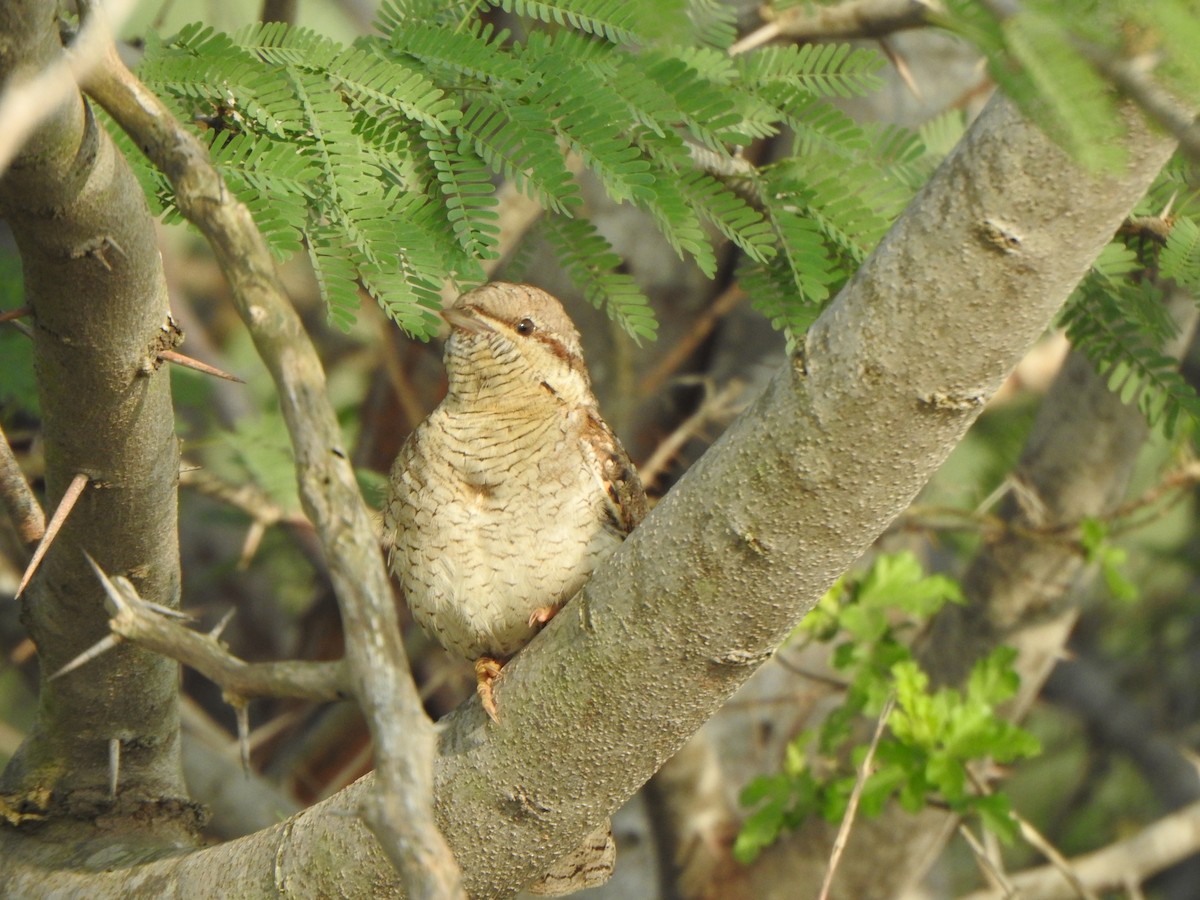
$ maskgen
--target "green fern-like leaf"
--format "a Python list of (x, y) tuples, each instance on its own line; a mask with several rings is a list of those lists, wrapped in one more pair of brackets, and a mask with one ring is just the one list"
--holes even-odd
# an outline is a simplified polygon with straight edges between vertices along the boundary
[(815, 96), (844, 98), (863, 95), (879, 89), (883, 85), (876, 74), (884, 64), (883, 56), (871, 50), (853, 48), (847, 44), (806, 44), (802, 46), (792, 44), (778, 47), (764, 47), (754, 53), (735, 56), (735, 63), (740, 70), (742, 84), (751, 89), (760, 89), (769, 86), (801, 90)]
[(309, 231), (309, 258), (321, 292), (328, 306), (330, 321), (343, 330), (348, 330), (355, 320), (355, 312), (358, 308), (359, 298), (358, 272), (353, 261), (354, 248), (346, 243), (344, 233), (336, 228), (319, 226)]
[(476, 99), (465, 114), (457, 130), (471, 141), (475, 152), (496, 172), (510, 179), (520, 191), (535, 198), (555, 212), (565, 213), (582, 203), (578, 188), (553, 137), (553, 122), (536, 107), (529, 105), (502, 105), (493, 97), (484, 96)]
[(579, 219), (570, 219), (557, 215), (548, 215), (542, 223), (542, 233), (558, 257), (560, 263), (576, 285), (596, 308), (602, 308), (636, 340), (655, 339), (657, 324), (647, 299), (630, 276), (617, 270), (622, 261), (608, 242), (589, 222)]
[(1159, 258), (1161, 275), (1173, 279), (1182, 286), (1194, 292), (1200, 291), (1200, 228), (1194, 220), (1189, 218), (1180, 218), (1175, 220), (1167, 239), (1167, 243)]
[(426, 130), (421, 133), (426, 143), (428, 154), (436, 170), (439, 189), (445, 201), (448, 219), (461, 245), (468, 255), (482, 259), (496, 259), (499, 229), (495, 210), (496, 200), (486, 165), (470, 151), (469, 145), (464, 141), (455, 145), (436, 133)]
[[(278, 255), (306, 245), (334, 321), (345, 326), (364, 292), (404, 329), (429, 334), (429, 314), (446, 279), (467, 285), (482, 278), (481, 261), (498, 253), (493, 177), (502, 176), (553, 213), (546, 231), (575, 280), (634, 335), (653, 335), (653, 314), (602, 238), (587, 222), (568, 224), (584, 207), (567, 156), (575, 155), (613, 198), (648, 212), (673, 248), (711, 276), (719, 265), (714, 243), (719, 234), (756, 263), (779, 323), (793, 330), (820, 305), (919, 178), (920, 143), (910, 136), (861, 128), (824, 101), (865, 91), (873, 85), (879, 57), (842, 46), (782, 48), (730, 59), (734, 17), (726, 5), (710, 0), (668, 0), (644, 6), (613, 0), (384, 0), (377, 17), (384, 37), (359, 39), (349, 47), (310, 30), (273, 24), (252, 26), (230, 36), (192, 25), (170, 42), (149, 41), (144, 72), (186, 118), (200, 118), (211, 126), (210, 145), (232, 188), (247, 202)], [(814, 151), (821, 164), (764, 178), (737, 155), (740, 147), (788, 126), (795, 132), (797, 150)], [(520, 39), (481, 20), (488, 7), (525, 20), (511, 27)], [(829, 174), (840, 169), (851, 177), (840, 183)]]
[(1168, 437), (1174, 436), (1185, 419), (1191, 429), (1200, 419), (1200, 398), (1178, 371), (1178, 361), (1164, 354), (1150, 343), (1144, 330), (1128, 318), (1127, 311), (1131, 300), (1139, 290), (1135, 285), (1115, 293), (1102, 279), (1089, 279), (1064, 311), (1061, 320), (1072, 343), (1083, 351), (1112, 389), (1118, 392), (1126, 403), (1135, 401), (1151, 427), (1160, 427)]
[(486, 0), (489, 4), (519, 16), (527, 16), (549, 24), (568, 25), (585, 33), (603, 37), (615, 44), (631, 44), (639, 42), (641, 38), (636, 32), (637, 17), (634, 5), (616, 0), (563, 0), (554, 3), (542, 0)]
[(733, 6), (720, 0), (688, 0), (686, 14), (694, 29), (696, 41), (720, 50), (725, 50), (732, 45), (737, 38), (737, 13)]
[(1105, 31), (1106, 39), (1121, 32), (1120, 22), (1113, 16), (1120, 4), (1092, 6), (1086, 13), (1051, 0), (1031, 0), (1011, 15), (969, 0), (947, 0), (941, 22), (977, 45), (988, 56), (990, 72), (1006, 94), (1053, 137), (1087, 165), (1114, 169), (1123, 163), (1122, 125), (1112, 90), (1078, 49), (1082, 29), (1087, 29), (1086, 41)]
[(466, 76), (471, 79), (499, 84), (514, 84), (522, 81), (531, 74), (521, 61), (504, 47), (509, 35), (507, 29), (495, 34), (491, 25), (476, 21), (461, 30), (450, 30), (423, 22), (408, 22), (390, 32), (389, 50), (395, 54), (405, 54), (431, 69), (452, 77)]
[(468, 19), (476, 11), (480, 0), (382, 0), (376, 13), (375, 26), (382, 34), (390, 34), (415, 24), (430, 24), (455, 27)]
[(680, 173), (675, 186), (691, 205), (723, 235), (738, 246), (752, 259), (764, 263), (776, 254), (775, 233), (771, 225), (760, 212), (749, 205), (737, 194), (706, 173), (694, 170)]

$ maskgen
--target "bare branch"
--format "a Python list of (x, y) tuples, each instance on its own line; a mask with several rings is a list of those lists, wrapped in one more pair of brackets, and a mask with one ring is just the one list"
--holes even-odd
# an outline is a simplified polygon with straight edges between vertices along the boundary
[[(1112, 844), (1098, 851), (1069, 860), (1070, 869), (1087, 889), (1094, 893), (1124, 890), (1129, 883), (1137, 884), (1200, 851), (1200, 802), (1196, 802), (1171, 815), (1165, 816), (1131, 837)], [(1072, 900), (1079, 894), (1056, 865), (1046, 865), (1010, 876), (1012, 887), (1023, 900)], [(999, 891), (985, 890), (968, 895), (960, 900), (999, 900), (1006, 895)]]
[(867, 38), (881, 38), (898, 31), (923, 27), (929, 24), (931, 16), (939, 7), (930, 0), (848, 0), (832, 6), (797, 5), (778, 12), (767, 6), (763, 17), (771, 19), (765, 25), (738, 41), (730, 50), (731, 54), (745, 52), (781, 37), (797, 42), (838, 41)]
[(839, 862), (846, 846), (864, 786), (871, 773), (874, 756), (895, 703), (895, 698), (893, 694), (887, 698), (879, 715), (876, 727), (866, 753), (860, 765), (854, 785), (833, 846), (827, 872), (818, 896), (819, 900), (827, 900)]
[(111, 42), (110, 22), (118, 28), (135, 8), (135, 0), (110, 0), (102, 5), (98, 3), (74, 42), (75, 52), (73, 56), (63, 56), (28, 79), (14, 79), (0, 97), (0, 173), (5, 170), (37, 127), (77, 94), (77, 81), (103, 56)]
[(88, 560), (105, 589), (113, 615), (110, 624), (113, 632), (50, 676), (52, 681), (72, 672), (126, 640), (189, 666), (220, 686), (227, 699), (236, 706), (254, 697), (289, 697), (323, 702), (346, 699), (351, 696), (350, 680), (344, 661), (247, 663), (231, 654), (219, 641), (220, 631), (228, 620), (228, 614), (211, 632), (203, 633), (186, 627), (189, 616), (142, 599), (129, 581), (121, 576), (108, 577), (89, 555)]
[(731, 312), (746, 296), (739, 286), (734, 285), (722, 292), (703, 313), (694, 320), (687, 333), (665, 354), (654, 368), (644, 376), (637, 388), (643, 396), (653, 395), (685, 363), (688, 358), (712, 332), (720, 320)]
[(704, 383), (705, 393), (698, 409), (661, 442), (647, 461), (639, 469), (640, 477), (648, 487), (654, 484), (683, 448), (686, 443), (700, 434), (710, 425), (727, 423), (740, 411), (739, 399), (747, 387), (740, 381), (735, 379), (718, 390), (714, 390), (710, 382)]
[(0, 497), (22, 541), (28, 546), (34, 546), (43, 537), (45, 529), (44, 514), (21, 469), (2, 429), (0, 429)]

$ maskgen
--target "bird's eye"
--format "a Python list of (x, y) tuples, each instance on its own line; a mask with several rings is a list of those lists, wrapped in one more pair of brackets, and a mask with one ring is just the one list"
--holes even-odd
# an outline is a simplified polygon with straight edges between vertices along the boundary
[(516, 328), (517, 333), (523, 335), (530, 335), (535, 331), (536, 326), (532, 318), (524, 317), (517, 323)]

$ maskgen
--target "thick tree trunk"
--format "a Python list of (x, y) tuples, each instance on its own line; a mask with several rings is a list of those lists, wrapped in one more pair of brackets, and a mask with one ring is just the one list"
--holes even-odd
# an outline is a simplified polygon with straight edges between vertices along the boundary
[[(89, 553), (106, 572), (128, 576), (145, 598), (165, 606), (179, 605), (179, 580), (176, 497), (179, 458), (168, 377), (156, 354), (176, 340), (152, 221), (143, 193), (122, 157), (76, 93), (44, 121), (0, 182), (0, 209), (11, 227), (21, 254), (35, 352), (43, 425), (47, 502), (54, 505), (77, 473), (87, 477), (84, 493), (22, 600), (24, 620), (38, 650), (42, 684), (37, 724), (0, 781), (11, 805), (45, 809), (50, 821), (71, 829), (100, 814), (126, 834), (149, 831), (168, 842), (188, 838), (197, 813), (188, 802), (181, 777), (177, 704), (178, 667), (174, 662), (130, 646), (119, 647), (82, 670), (52, 681), (47, 676), (109, 633), (104, 590), (84, 555)], [(0, 3), (0, 73), (9, 85), (35, 73), (62, 54), (52, 3)], [(119, 756), (116, 793), (110, 796), (110, 775)]]

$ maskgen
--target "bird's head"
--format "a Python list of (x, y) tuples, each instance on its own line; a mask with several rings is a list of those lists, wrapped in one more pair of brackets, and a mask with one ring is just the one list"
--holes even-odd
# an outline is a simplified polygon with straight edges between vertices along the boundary
[(591, 401), (590, 382), (584, 361), (578, 332), (557, 299), (541, 289), (528, 285), (496, 282), (468, 291), (441, 313), (452, 329), (444, 351), (451, 395), (460, 399), (490, 400), (494, 402), (533, 396), (552, 397), (573, 405)]

